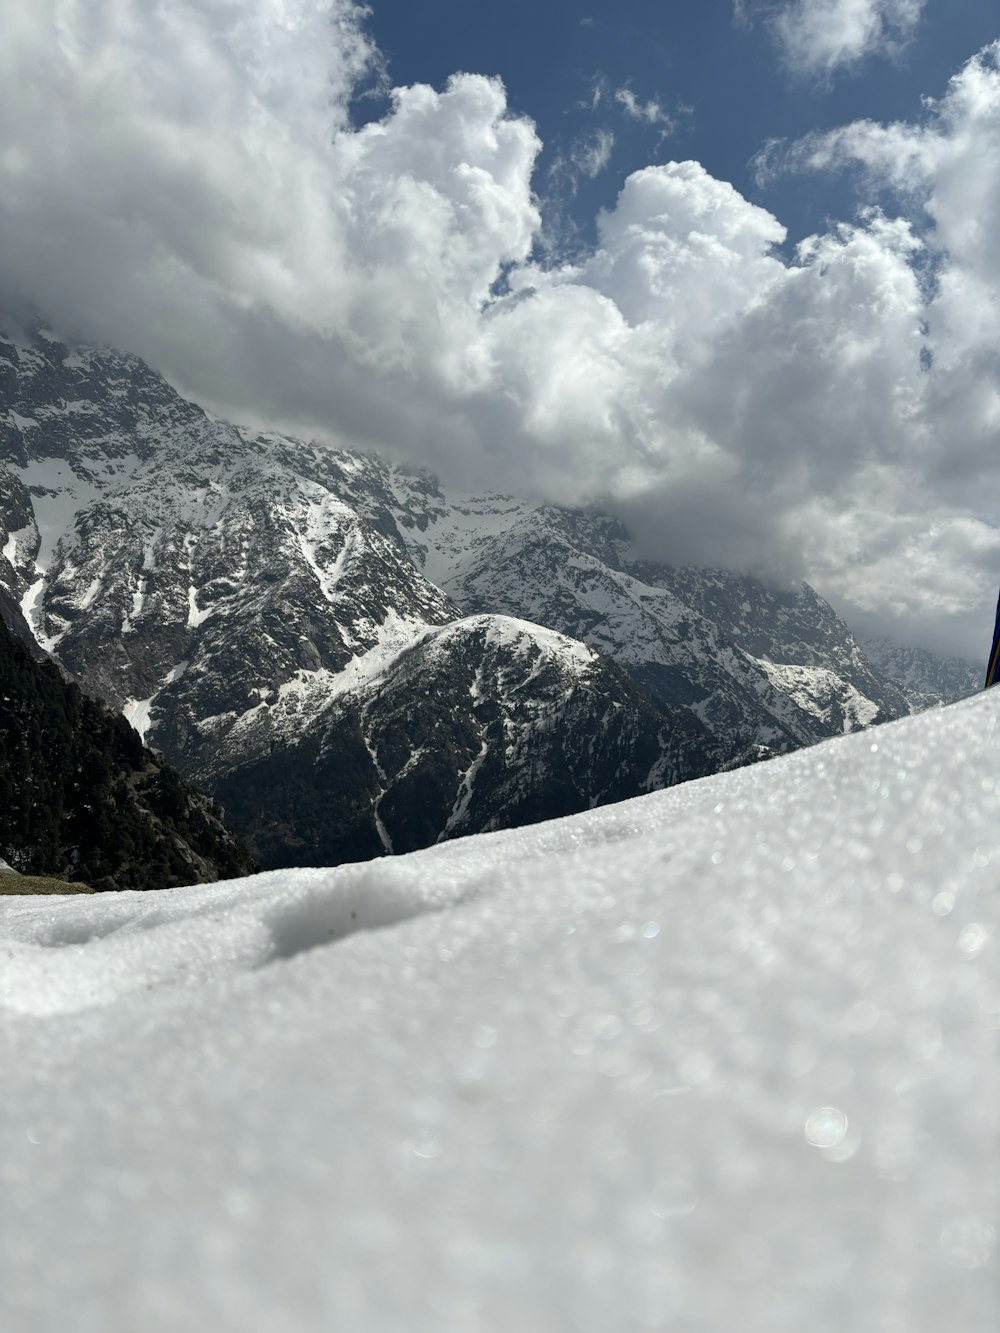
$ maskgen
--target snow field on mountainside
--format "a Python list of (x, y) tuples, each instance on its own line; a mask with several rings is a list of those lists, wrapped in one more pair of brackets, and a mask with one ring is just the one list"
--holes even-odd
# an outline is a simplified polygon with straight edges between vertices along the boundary
[(581, 816), (337, 870), (279, 872), (215, 886), (91, 899), (13, 899), (0, 905), (0, 1193), (0, 1325), (25, 1333), (309, 1332), (338, 1327), (358, 1333), (621, 1333), (652, 1328), (710, 1333), (992, 1333), (998, 1322), (1000, 936), (1000, 691), (937, 712)]

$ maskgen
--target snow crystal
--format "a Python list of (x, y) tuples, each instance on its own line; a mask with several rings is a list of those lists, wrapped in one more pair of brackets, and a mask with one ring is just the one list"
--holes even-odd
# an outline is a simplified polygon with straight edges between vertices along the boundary
[(0, 1194), (0, 1313), (20, 1333), (312, 1332), (335, 1327), (366, 1333), (620, 1333), (651, 1328), (711, 1333), (993, 1333), (999, 1322), (998, 1243), (1000, 832), (1000, 690), (950, 708), (570, 819), (335, 870), (288, 871), (166, 893), (0, 901)]

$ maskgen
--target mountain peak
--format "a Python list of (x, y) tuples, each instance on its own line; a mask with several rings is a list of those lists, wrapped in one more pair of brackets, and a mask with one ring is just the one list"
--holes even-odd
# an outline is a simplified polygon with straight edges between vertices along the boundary
[(807, 584), (786, 591), (721, 569), (672, 568), (640, 559), (624, 525), (610, 516), (500, 494), (456, 495), (434, 478), (364, 454), (233, 426), (207, 415), (136, 358), (37, 337), (0, 346), (0, 607), (9, 623), (119, 710), (187, 776), (217, 791), (263, 855), (274, 860), (365, 855), (581, 808), (906, 714), (910, 706), (902, 691), (877, 670), (834, 611)]

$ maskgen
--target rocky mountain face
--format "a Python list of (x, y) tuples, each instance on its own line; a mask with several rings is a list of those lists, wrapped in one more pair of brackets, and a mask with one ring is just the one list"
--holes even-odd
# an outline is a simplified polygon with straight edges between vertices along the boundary
[(761, 745), (782, 752), (832, 735), (906, 715), (910, 708), (901, 690), (873, 667), (843, 621), (807, 584), (788, 591), (770, 588), (757, 579), (720, 570), (669, 567), (638, 559), (626, 530), (610, 518), (496, 497), (448, 499), (439, 493), (426, 504), (424, 524), (407, 525), (407, 513), (399, 515), (404, 538), (415, 559), (467, 612), (485, 608), (538, 621), (579, 639), (619, 662), (656, 700), (686, 706), (714, 738), (717, 767), (748, 746)]
[(0, 854), (16, 871), (28, 875), (53, 875), (105, 889), (140, 888), (155, 889), (248, 874), (255, 868), (247, 852), (224, 826), (218, 805), (191, 787), (146, 748), (125, 720), (63, 678), (55, 662), (34, 660), (24, 645), (0, 622)]
[(904, 646), (887, 637), (866, 637), (862, 642), (867, 657), (883, 674), (899, 683), (914, 713), (951, 703), (975, 694), (983, 688), (987, 664), (978, 665), (957, 657), (942, 658), (922, 649)]
[(620, 525), (606, 517), (503, 497), (449, 495), (437, 482), (368, 456), (237, 429), (185, 401), (139, 360), (109, 351), (70, 347), (44, 335), (0, 338), (0, 615), (118, 709), (184, 774), (218, 794), (265, 864), (335, 860), (425, 845), (437, 839), (575, 810), (907, 713), (905, 695), (878, 672), (831, 608), (807, 586), (784, 592), (724, 571), (671, 568), (642, 561)]
[(683, 715), (671, 716), (638, 691), (620, 668), (576, 642), (532, 624), (496, 616), (477, 616), (426, 630), (403, 652), (382, 658), (365, 677), (358, 671), (300, 733), (286, 725), (281, 702), (241, 723), (242, 753), (261, 757), (241, 761), (217, 779), (214, 789), (265, 864), (324, 864), (416, 849), (447, 837), (549, 819), (706, 773), (702, 729)]

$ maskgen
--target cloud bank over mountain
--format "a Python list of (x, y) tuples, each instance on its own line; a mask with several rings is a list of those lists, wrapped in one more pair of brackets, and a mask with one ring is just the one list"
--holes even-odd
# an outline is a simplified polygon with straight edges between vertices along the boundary
[[(383, 119), (357, 127), (351, 100), (382, 68), (351, 0), (195, 0), (155, 12), (138, 0), (82, 7), (67, 0), (40, 0), (10, 16), (0, 57), (0, 120), (9, 129), (0, 158), (0, 305), (23, 319), (35, 311), (63, 332), (131, 348), (217, 411), (383, 449), (446, 473), (454, 484), (531, 490), (559, 502), (602, 502), (627, 516), (651, 554), (808, 578), (849, 613), (932, 646), (977, 653), (1000, 561), (1000, 338), (1000, 45), (974, 56), (938, 101), (905, 125), (858, 124), (767, 154), (762, 170), (854, 172), (869, 206), (856, 217), (784, 254), (782, 223), (694, 161), (655, 164), (627, 178), (614, 208), (600, 215), (593, 251), (570, 265), (542, 261), (534, 168), (541, 145), (531, 120), (511, 113), (498, 79), (457, 73), (444, 88), (395, 88)], [(887, 18), (900, 6), (866, 6)]]

